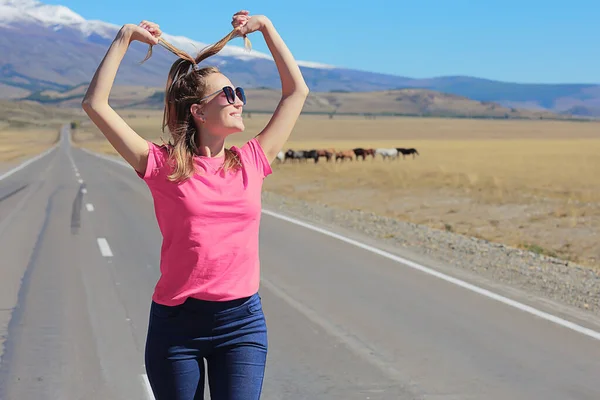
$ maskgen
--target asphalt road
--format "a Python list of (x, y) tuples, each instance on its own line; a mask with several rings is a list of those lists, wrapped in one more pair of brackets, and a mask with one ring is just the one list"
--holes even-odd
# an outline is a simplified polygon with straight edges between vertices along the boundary
[[(577, 319), (575, 328), (562, 320), (553, 321), (417, 269), (393, 259), (267, 213), (263, 215), (260, 238), (262, 270), (261, 293), (269, 330), (269, 355), (262, 399), (564, 399), (600, 399), (600, 334), (594, 322)], [(159, 273), (160, 235), (154, 216), (152, 200), (143, 181), (129, 168), (70, 147), (66, 130), (59, 147), (8, 176), (0, 175), (0, 354), (0, 399), (141, 399), (151, 399), (144, 373), (143, 354), (151, 294)]]

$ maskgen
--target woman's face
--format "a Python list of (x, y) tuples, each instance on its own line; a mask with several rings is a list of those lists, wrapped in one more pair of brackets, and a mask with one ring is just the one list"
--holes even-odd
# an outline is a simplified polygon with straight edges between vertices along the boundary
[(243, 122), (242, 115), (243, 102), (236, 94), (234, 103), (230, 104), (225, 93), (221, 89), (227, 86), (235, 89), (230, 80), (224, 75), (220, 73), (214, 73), (206, 76), (206, 90), (204, 96), (212, 95), (200, 103), (199, 113), (192, 113), (200, 129), (204, 129), (213, 135), (220, 136), (225, 136), (244, 131), (245, 127)]

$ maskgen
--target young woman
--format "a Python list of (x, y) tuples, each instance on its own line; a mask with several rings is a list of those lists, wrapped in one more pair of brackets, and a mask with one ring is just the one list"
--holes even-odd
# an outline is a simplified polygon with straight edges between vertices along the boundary
[[(232, 18), (233, 31), (194, 58), (162, 40), (159, 25), (144, 20), (139, 26), (128, 24), (121, 28), (95, 74), (82, 103), (83, 108), (117, 151), (147, 184), (153, 197), (157, 221), (163, 237), (160, 266), (161, 274), (153, 293), (145, 353), (147, 374), (156, 399), (182, 400), (203, 399), (205, 374), (204, 358), (207, 362), (210, 393), (213, 400), (258, 399), (261, 393), (267, 354), (267, 330), (259, 293), (259, 258), (258, 235), (261, 212), (261, 192), (263, 179), (272, 172), (270, 165), (287, 140), (299, 116), (309, 91), (298, 66), (270, 20), (264, 16), (250, 16), (247, 11), (239, 11)], [(158, 145), (139, 137), (109, 105), (108, 99), (119, 65), (131, 42), (136, 40), (151, 45), (162, 44), (178, 56), (168, 75), (162, 128), (168, 128), (171, 138), (167, 144)], [(197, 67), (201, 61), (219, 52), (230, 39), (261, 31), (272, 54), (281, 79), (282, 96), (278, 106), (264, 130), (240, 147), (226, 148), (225, 141), (228, 136), (244, 130), (242, 110), (246, 100), (243, 88), (234, 88), (228, 78), (213, 67)]]

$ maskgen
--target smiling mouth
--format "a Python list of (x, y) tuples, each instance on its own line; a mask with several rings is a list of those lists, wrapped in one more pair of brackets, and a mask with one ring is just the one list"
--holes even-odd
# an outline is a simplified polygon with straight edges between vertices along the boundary
[(240, 113), (233, 113), (229, 115), (236, 118), (242, 118), (242, 114)]

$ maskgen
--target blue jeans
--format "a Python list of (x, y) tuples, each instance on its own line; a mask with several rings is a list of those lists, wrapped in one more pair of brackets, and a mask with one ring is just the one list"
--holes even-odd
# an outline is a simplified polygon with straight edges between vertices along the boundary
[(205, 377), (204, 358), (207, 362), (209, 387), (212, 400), (252, 400), (260, 398), (265, 370), (267, 351), (267, 330), (260, 295), (257, 293), (248, 298), (224, 302), (213, 302), (188, 298), (182, 305), (171, 307), (152, 302), (145, 352), (146, 372), (156, 400), (194, 400), (203, 399)]

